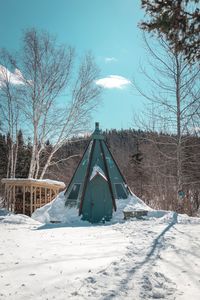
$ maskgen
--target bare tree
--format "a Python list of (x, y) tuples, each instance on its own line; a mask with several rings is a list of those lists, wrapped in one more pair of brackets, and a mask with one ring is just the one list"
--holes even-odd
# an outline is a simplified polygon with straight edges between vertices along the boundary
[(18, 135), (19, 123), (20, 107), (17, 101), (19, 94), (19, 85), (22, 85), (21, 78), (21, 73), (17, 70), (13, 73), (8, 70), (11, 66), (10, 62), (10, 58), (7, 52), (1, 49), (0, 56), (0, 110), (2, 118), (2, 130), (6, 133), (7, 137), (8, 153), (7, 177), (11, 177), (11, 178), (15, 177), (16, 165), (17, 161), (18, 149)]
[[(54, 155), (63, 144), (72, 136), (81, 130), (85, 130), (90, 118), (90, 114), (97, 104), (101, 89), (94, 83), (98, 77), (99, 71), (91, 54), (87, 53), (79, 64), (75, 61), (75, 52), (73, 48), (58, 45), (56, 39), (45, 32), (39, 32), (34, 29), (25, 32), (23, 42), (23, 48), (20, 55), (15, 59), (10, 60), (13, 66), (20, 70), (22, 75), (21, 80), (23, 83), (20, 90), (20, 98), (18, 101), (26, 119), (25, 127), (30, 130), (32, 138), (32, 153), (29, 174), (28, 178), (43, 178), (48, 167)], [(45, 151), (45, 145), (47, 140), (52, 140), (52, 147), (44, 164), (41, 164), (41, 158)]]
[[(146, 129), (152, 132), (148, 137), (154, 145), (157, 152), (153, 152), (161, 155), (161, 159), (158, 165), (155, 166), (158, 177), (168, 178), (168, 184), (173, 187), (174, 193), (171, 198), (183, 191), (189, 180), (184, 170), (184, 166), (188, 163), (188, 157), (186, 162), (185, 151), (190, 135), (193, 135), (199, 121), (200, 103), (200, 91), (199, 87), (200, 75), (200, 71), (198, 65), (191, 65), (186, 62), (182, 54), (172, 50), (166, 41), (162, 40), (159, 42), (159, 46), (155, 47), (150, 46), (150, 43), (145, 39), (145, 44), (148, 51), (150, 71), (147, 72), (143, 66), (142, 71), (145, 76), (145, 85), (149, 84), (150, 88), (145, 91), (134, 83), (135, 86), (142, 96), (147, 100), (148, 112), (148, 117), (150, 117), (153, 128), (151, 128), (149, 123)], [(153, 133), (155, 131), (162, 132), (163, 136), (162, 140)], [(171, 166), (171, 172), (169, 172), (169, 166)], [(144, 120), (147, 116), (142, 120), (147, 124)]]
[[(44, 178), (43, 177), (46, 171), (50, 164), (51, 160), (53, 156), (68, 139), (74, 135), (80, 133), (82, 130), (87, 128), (87, 125), (91, 116), (91, 111), (96, 107), (99, 94), (100, 94), (100, 90), (95, 84), (95, 80), (98, 75), (98, 70), (95, 64), (91, 55), (87, 54), (80, 65), (78, 75), (75, 81), (72, 92), (71, 99), (68, 104), (64, 112), (59, 119), (58, 127), (59, 129), (59, 124), (62, 125), (57, 134), (57, 138), (56, 138), (51, 151), (41, 173), (40, 178)], [(54, 132), (55, 135), (55, 129)]]

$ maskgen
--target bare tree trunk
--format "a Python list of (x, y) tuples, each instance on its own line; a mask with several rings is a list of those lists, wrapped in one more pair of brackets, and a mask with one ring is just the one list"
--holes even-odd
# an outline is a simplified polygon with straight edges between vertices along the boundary
[(40, 154), (42, 150), (41, 148), (38, 152), (37, 150), (36, 157), (36, 163), (35, 178), (37, 179), (39, 175), (40, 167)]
[[(183, 58), (181, 54), (176, 52), (171, 49), (166, 41), (161, 40), (159, 50), (151, 47), (145, 38), (147, 48), (152, 58), (149, 63), (156, 75), (154, 76), (143, 68), (143, 73), (147, 79), (146, 83), (150, 85), (150, 89), (142, 87), (141, 90), (135, 83), (135, 86), (142, 96), (146, 98), (149, 103), (149, 107), (154, 107), (153, 115), (150, 120), (154, 119), (154, 123), (157, 127), (156, 129), (157, 133), (150, 135), (148, 139), (155, 147), (156, 152), (163, 157), (160, 164), (153, 169), (155, 174), (157, 171), (160, 176), (160, 183), (166, 187), (165, 201), (169, 202), (168, 209), (177, 209), (180, 195), (184, 196), (187, 192), (187, 187), (190, 181), (192, 185), (193, 178), (188, 176), (189, 172), (185, 168), (190, 164), (191, 154), (186, 155), (187, 145), (190, 138), (194, 135), (195, 123), (199, 117), (200, 104), (199, 76), (200, 72), (199, 67), (195, 65), (189, 65)], [(146, 130), (151, 132), (153, 131), (144, 120), (142, 124), (144, 127), (146, 123)], [(190, 174), (193, 173), (196, 177), (196, 171), (191, 171)], [(156, 156), (154, 161), (159, 162)], [(160, 132), (160, 139), (157, 137)], [(163, 169), (166, 164), (167, 168)], [(157, 124), (161, 124), (160, 128)], [(153, 155), (150, 159), (154, 159)], [(146, 115), (149, 114), (150, 109)]]
[(14, 145), (12, 140), (11, 145), (11, 154), (10, 152), (11, 158), (10, 173), (10, 177), (13, 178), (14, 176)]
[(44, 175), (45, 175), (46, 171), (49, 166), (53, 156), (56, 151), (53, 152), (53, 150), (50, 155), (49, 155), (44, 167), (43, 167), (40, 177), (40, 179), (43, 179)]
[(7, 169), (7, 173), (6, 177), (9, 178), (10, 176), (10, 160), (11, 162), (10, 153), (10, 149), (8, 152), (8, 160)]
[(31, 159), (30, 165), (28, 178), (35, 178), (35, 175), (34, 177), (36, 170), (36, 157), (38, 149), (38, 140), (37, 136), (38, 132), (38, 128), (36, 122), (34, 122), (34, 134), (32, 150)]
[(177, 122), (177, 195), (178, 197), (178, 192), (182, 190), (182, 143), (181, 124), (181, 103), (180, 88), (181, 82), (180, 71), (180, 67), (179, 62), (178, 55), (176, 52), (175, 56), (176, 64), (176, 97), (177, 109), (176, 107), (177, 113), (177, 118), (176, 116)]
[(14, 154), (14, 158), (13, 171), (13, 178), (17, 177), (16, 176), (16, 169), (18, 156), (19, 142), (17, 137), (16, 141)]
[(36, 157), (35, 159), (36, 146), (37, 145), (33, 144), (32, 151), (31, 160), (29, 170), (28, 178), (34, 178), (35, 169), (36, 165)]

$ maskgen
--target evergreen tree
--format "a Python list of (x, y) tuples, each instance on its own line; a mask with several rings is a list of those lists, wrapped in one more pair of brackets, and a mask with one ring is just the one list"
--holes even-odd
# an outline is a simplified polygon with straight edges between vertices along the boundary
[(199, 0), (141, 0), (142, 7), (150, 18), (146, 21), (143, 21), (140, 25), (141, 28), (146, 31), (156, 33), (160, 36), (165, 37), (170, 43), (173, 49), (177, 52), (182, 52), (189, 61), (200, 60), (200, 9)]
[(19, 130), (17, 137), (18, 141), (18, 153), (16, 169), (16, 177), (19, 178), (27, 178), (29, 170), (31, 155), (31, 148), (28, 142), (27, 146), (24, 142), (23, 134), (22, 130)]
[(7, 148), (6, 137), (0, 133), (0, 178), (2, 178), (6, 177), (7, 171), (7, 166), (8, 160), (7, 153), (8, 149)]

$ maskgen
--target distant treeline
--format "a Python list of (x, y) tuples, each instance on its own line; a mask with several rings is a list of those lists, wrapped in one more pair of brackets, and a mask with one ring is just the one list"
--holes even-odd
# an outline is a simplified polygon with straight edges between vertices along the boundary
[[(136, 130), (129, 130), (111, 130), (104, 133), (108, 144), (113, 155), (126, 179), (128, 184), (134, 193), (155, 209), (168, 209), (191, 215), (196, 215), (200, 207), (200, 137), (188, 135), (182, 139), (181, 150), (179, 148), (179, 154), (182, 158), (178, 157), (178, 161), (181, 161), (181, 166), (177, 167), (177, 153), (176, 136), (159, 133)], [(66, 144), (60, 148), (53, 160), (45, 175), (46, 178), (64, 181), (67, 185), (78, 163), (90, 138), (73, 138)], [(23, 132), (19, 130), (18, 137), (18, 156), (17, 154), (15, 177), (24, 178), (28, 177), (31, 156), (32, 146), (30, 142), (24, 142), (23, 136)], [(8, 155), (9, 143), (9, 136), (0, 135), (0, 178), (7, 177), (9, 159)], [(42, 156), (41, 164), (45, 164), (47, 158), (52, 146), (51, 141), (47, 141)]]

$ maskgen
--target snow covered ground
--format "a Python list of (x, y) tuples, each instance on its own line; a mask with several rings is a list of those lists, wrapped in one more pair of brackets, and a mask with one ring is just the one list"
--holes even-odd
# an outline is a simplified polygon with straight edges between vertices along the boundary
[(27, 299), (73, 299), (77, 300), (88, 299), (99, 299), (103, 300), (118, 299), (163, 299), (198, 300), (200, 293), (200, 219), (191, 218), (170, 213), (164, 215), (160, 218), (156, 218), (154, 213), (145, 220), (135, 220), (106, 225), (89, 225), (81, 226), (77, 224), (72, 226), (64, 224), (48, 224), (44, 225), (28, 217), (21, 215), (7, 215), (6, 212), (0, 211), (0, 232), (1, 236), (0, 251), (0, 299), (18, 300)]

